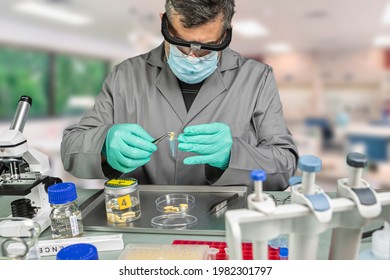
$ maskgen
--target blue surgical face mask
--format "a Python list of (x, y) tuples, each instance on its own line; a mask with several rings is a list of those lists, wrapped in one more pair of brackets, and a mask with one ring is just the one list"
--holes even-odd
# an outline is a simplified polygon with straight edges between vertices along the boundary
[(193, 84), (200, 83), (208, 77), (214, 72), (217, 67), (218, 61), (218, 52), (214, 51), (207, 55), (202, 57), (194, 57), (187, 55), (183, 54), (176, 46), (171, 44), (168, 59), (168, 63), (171, 69), (177, 78), (182, 81), (189, 84)]

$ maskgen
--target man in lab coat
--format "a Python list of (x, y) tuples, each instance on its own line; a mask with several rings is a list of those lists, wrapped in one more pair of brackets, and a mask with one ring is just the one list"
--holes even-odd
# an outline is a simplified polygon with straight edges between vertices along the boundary
[[(93, 107), (78, 123), (67, 128), (64, 132), (61, 148), (61, 155), (65, 170), (80, 178), (111, 178), (124, 174), (128, 177), (134, 177), (142, 184), (223, 185), (251, 185), (249, 174), (251, 170), (262, 169), (267, 173), (267, 179), (264, 183), (264, 190), (283, 190), (288, 187), (288, 179), (295, 173), (298, 153), (284, 119), (282, 107), (272, 69), (268, 66), (257, 61), (244, 58), (229, 48), (232, 32), (231, 23), (235, 8), (234, 0), (166, 0), (165, 13), (160, 15), (164, 40), (163, 44), (147, 53), (127, 60), (116, 66), (106, 79)], [(151, 143), (166, 132), (175, 132), (177, 137), (175, 146), (167, 139), (158, 144)], [(176, 152), (170, 149), (177, 146)]]

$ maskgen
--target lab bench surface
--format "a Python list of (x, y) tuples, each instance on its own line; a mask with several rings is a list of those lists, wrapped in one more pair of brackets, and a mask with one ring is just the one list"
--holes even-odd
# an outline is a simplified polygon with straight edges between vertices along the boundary
[[(124, 247), (128, 244), (171, 244), (180, 240), (208, 241), (226, 242), (224, 234), (216, 234), (212, 232), (209, 235), (202, 231), (202, 234), (196, 234), (196, 231), (192, 234), (184, 233), (180, 230), (166, 232), (152, 231), (143, 231), (139, 232), (135, 231), (131, 232), (125, 230), (120, 233), (117, 229), (115, 233), (108, 229), (101, 228), (98, 230), (89, 230), (88, 227), (84, 232), (84, 236), (97, 236), (115, 234), (121, 233), (123, 237)], [(329, 248), (330, 244), (331, 230), (328, 230), (320, 235), (317, 259), (321, 259), (323, 260), (328, 258)], [(14, 200), (21, 197), (9, 196), (0, 196), (0, 217), (6, 217), (11, 214), (10, 203)], [(98, 197), (101, 190), (91, 189), (78, 189), (78, 202), (81, 204), (94, 195)], [(113, 260), (118, 259), (123, 250), (116, 250), (114, 251), (99, 251), (99, 259), (106, 260)], [(274, 196), (278, 203), (286, 202), (286, 198), (289, 196), (289, 192), (268, 192)], [(51, 232), (50, 227), (43, 231), (40, 237), (40, 240), (47, 240), (51, 239)], [(371, 247), (370, 238), (362, 240), (360, 251), (363, 251)], [(55, 256), (51, 256), (47, 257), (42, 257), (41, 260), (51, 260), (55, 259)], [(371, 227), (367, 227), (363, 230), (368, 230), (376, 227), (379, 225), (372, 225)]]

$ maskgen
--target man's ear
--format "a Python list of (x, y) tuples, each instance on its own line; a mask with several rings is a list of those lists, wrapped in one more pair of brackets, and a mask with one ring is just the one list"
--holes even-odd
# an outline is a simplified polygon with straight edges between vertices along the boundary
[(164, 13), (159, 13), (160, 18), (162, 21), (162, 17)]

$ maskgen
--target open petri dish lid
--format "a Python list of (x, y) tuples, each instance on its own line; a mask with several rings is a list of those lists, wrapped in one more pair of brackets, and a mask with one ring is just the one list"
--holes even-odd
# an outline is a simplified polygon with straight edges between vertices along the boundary
[(160, 212), (164, 214), (181, 214), (185, 213), (190, 210), (195, 206), (195, 197), (191, 195), (183, 193), (173, 193), (169, 194), (166, 194), (161, 196), (157, 198), (155, 202), (156, 206), (156, 209)]
[(190, 227), (196, 225), (197, 221), (197, 218), (191, 215), (185, 214), (165, 214), (167, 215), (163, 215), (155, 217), (151, 220), (151, 223), (153, 227), (165, 229), (185, 229)]

